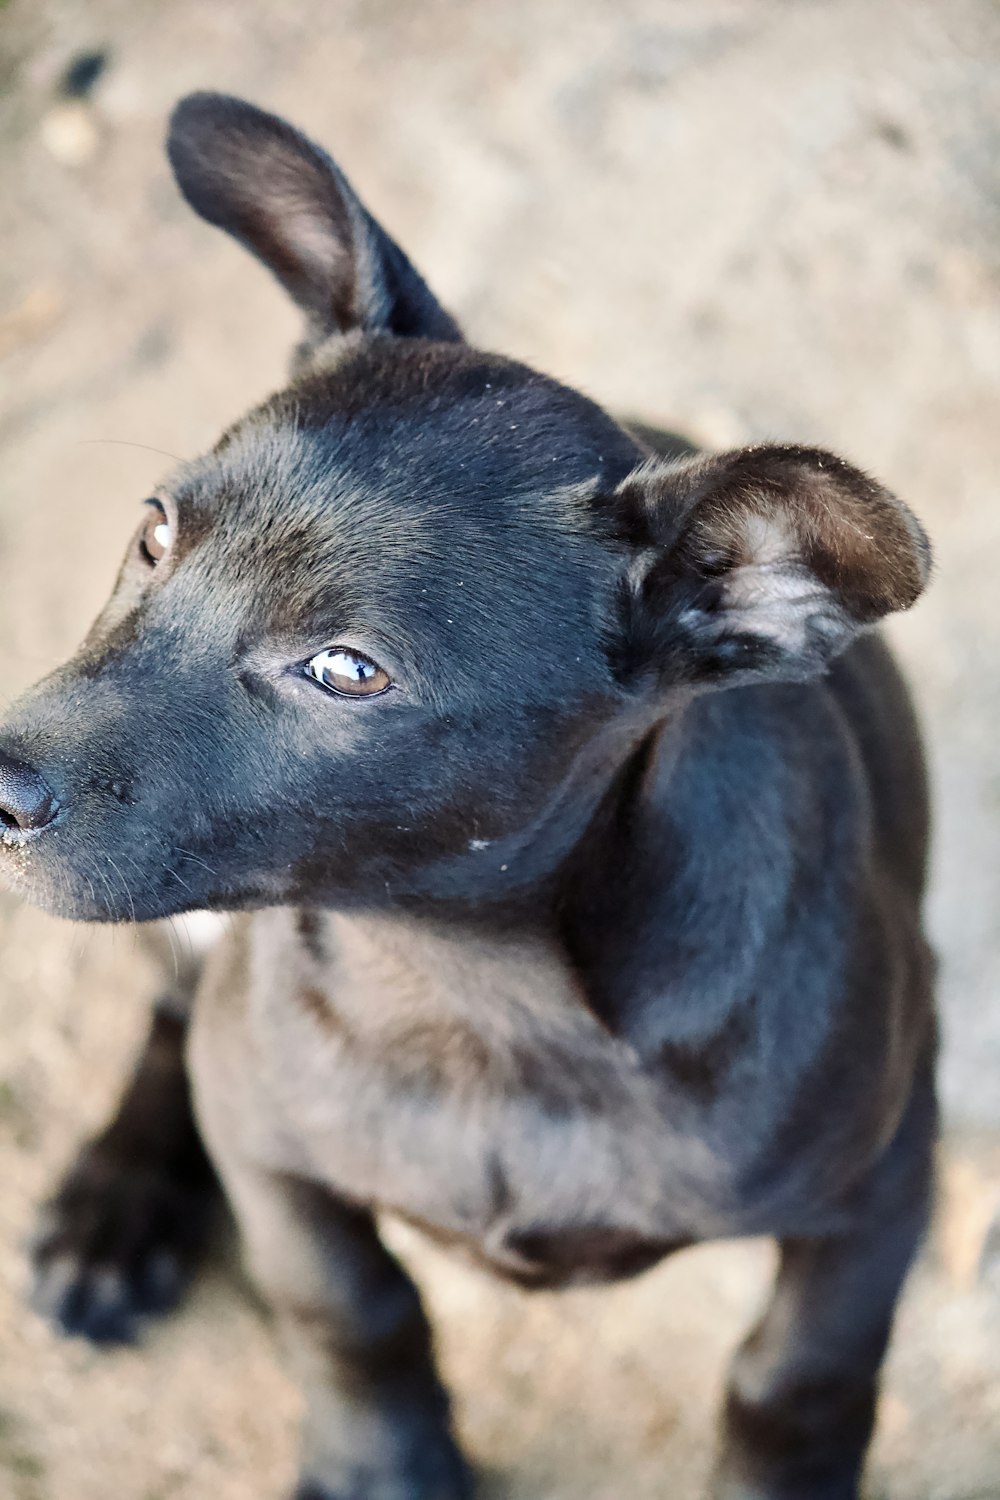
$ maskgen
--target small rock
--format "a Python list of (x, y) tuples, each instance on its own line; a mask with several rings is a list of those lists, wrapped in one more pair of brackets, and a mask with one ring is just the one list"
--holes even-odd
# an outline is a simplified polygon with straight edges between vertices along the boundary
[(985, 1281), (1000, 1283), (1000, 1183), (967, 1158), (946, 1157), (941, 1165), (939, 1181), (939, 1216), (937, 1237), (940, 1257), (946, 1271), (958, 1288), (968, 1290)]
[(96, 49), (78, 53), (65, 68), (60, 84), (60, 91), (66, 99), (83, 99), (89, 96), (108, 65), (108, 52)]
[(0, 317), (0, 358), (42, 336), (59, 318), (64, 308), (65, 298), (61, 290), (51, 283), (37, 285), (30, 290), (20, 303)]
[(43, 118), (41, 124), (41, 139), (46, 148), (57, 162), (68, 167), (79, 167), (93, 158), (98, 148), (100, 140), (98, 128), (92, 112), (82, 100), (68, 100), (52, 107)]
[(882, 1394), (879, 1403), (878, 1420), (881, 1431), (894, 1440), (902, 1438), (912, 1429), (913, 1418), (911, 1410), (899, 1395), (891, 1391), (887, 1391)]
[(978, 1279), (981, 1284), (1000, 1296), (1000, 1204), (997, 1209), (984, 1238), (978, 1265)]
[(746, 425), (735, 410), (720, 402), (706, 402), (693, 407), (683, 429), (692, 433), (694, 440), (709, 448), (721, 450), (740, 446), (748, 440)]

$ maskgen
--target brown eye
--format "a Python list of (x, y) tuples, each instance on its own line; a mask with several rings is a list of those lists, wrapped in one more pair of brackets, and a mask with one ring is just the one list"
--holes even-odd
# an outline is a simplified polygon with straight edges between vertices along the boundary
[(163, 507), (154, 499), (146, 502), (149, 513), (140, 538), (140, 547), (149, 563), (157, 563), (169, 550), (172, 540), (172, 528)]
[(305, 669), (308, 674), (325, 687), (339, 694), (354, 697), (375, 695), (384, 692), (391, 684), (391, 680), (383, 668), (359, 653), (340, 647), (335, 647), (320, 652), (306, 663)]

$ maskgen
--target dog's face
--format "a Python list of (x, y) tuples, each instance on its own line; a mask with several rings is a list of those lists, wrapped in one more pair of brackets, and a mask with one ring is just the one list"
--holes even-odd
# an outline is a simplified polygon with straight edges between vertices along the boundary
[[(34, 896), (89, 918), (109, 903), (119, 916), (126, 885), (141, 917), (188, 905), (268, 904), (296, 898), (370, 899), (430, 885), (457, 894), (484, 876), (515, 876), (509, 838), (536, 823), (594, 733), (613, 716), (618, 691), (608, 668), (598, 602), (612, 591), (615, 558), (589, 509), (596, 482), (634, 458), (627, 440), (583, 402), (518, 368), (454, 346), (384, 339), (349, 341), (326, 373), (312, 374), (244, 420), (210, 455), (183, 468), (144, 509), (114, 594), (80, 654), (27, 698), (3, 744), (40, 770), (65, 809), (53, 827), (9, 852), (8, 863), (24, 869)], [(49, 857), (62, 894), (46, 895)]]
[(145, 507), (111, 600), (76, 658), (23, 698), (0, 733), (0, 873), (34, 901), (70, 918), (143, 920), (204, 906), (225, 909), (293, 902), (491, 901), (536, 881), (565, 854), (631, 746), (690, 692), (765, 678), (800, 678), (818, 671), (858, 628), (914, 600), (927, 576), (926, 542), (906, 508), (850, 466), (812, 449), (768, 448), (658, 464), (593, 403), (516, 364), (471, 350), (398, 249), (368, 216), (332, 162), (281, 121), (219, 96), (193, 96), (176, 113), (169, 150), (180, 185), (196, 209), (244, 242), (269, 265), (306, 313), (309, 331), (292, 385), (237, 425), (207, 457), (182, 468)]

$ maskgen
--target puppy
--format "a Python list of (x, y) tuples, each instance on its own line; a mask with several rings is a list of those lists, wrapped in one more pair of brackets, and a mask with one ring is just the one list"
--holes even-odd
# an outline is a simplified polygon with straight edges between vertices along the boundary
[(928, 543), (910, 511), (877, 483), (828, 452), (788, 445), (703, 455), (678, 438), (622, 427), (587, 399), (512, 361), (474, 350), (330, 159), (286, 123), (226, 96), (194, 94), (175, 111), (168, 152), (184, 197), (266, 263), (306, 316), (291, 382), (147, 500), (113, 595), (78, 655), (23, 698), (0, 731), (0, 867), (6, 882), (48, 910), (76, 920), (144, 922), (194, 910), (242, 914), (156, 1010), (149, 1045), (115, 1123), (85, 1151), (53, 1203), (36, 1253), (39, 1302), (62, 1327), (98, 1339), (130, 1337), (138, 1315), (171, 1304), (198, 1258), (221, 1178), (254, 1279), (274, 1312), (307, 1398), (298, 1500), (456, 1500), (470, 1492), (417, 1290), (379, 1239), (376, 1215), (386, 1207), (526, 1287), (636, 1275), (675, 1249), (714, 1237), (771, 1234), (781, 1243), (775, 1299), (734, 1360), (714, 1481), (715, 1500), (854, 1500), (873, 1423), (878, 1377), (899, 1289), (927, 1221), (935, 1124), (932, 965), (919, 921), (928, 823), (921, 749), (905, 690), (873, 624), (916, 600), (928, 579)]

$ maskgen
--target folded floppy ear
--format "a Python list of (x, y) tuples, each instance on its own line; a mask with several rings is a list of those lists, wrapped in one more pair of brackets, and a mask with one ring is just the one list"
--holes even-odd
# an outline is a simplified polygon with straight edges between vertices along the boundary
[(818, 674), (858, 631), (893, 611), (908, 608), (925, 588), (931, 558), (927, 538), (909, 510), (876, 482), (830, 453), (804, 447), (764, 446), (672, 463), (649, 462), (624, 480), (615, 497), (617, 523), (637, 551), (620, 587), (621, 614), (613, 659), (622, 680), (652, 676), (663, 683), (736, 683), (755, 680), (797, 680)]
[(332, 159), (283, 120), (230, 96), (197, 92), (180, 101), (172, 116), (167, 148), (174, 174), (187, 201), (204, 219), (228, 232), (266, 264), (307, 316), (313, 339), (357, 329), (447, 340), (460, 340), (458, 328), (390, 237), (371, 218)]

